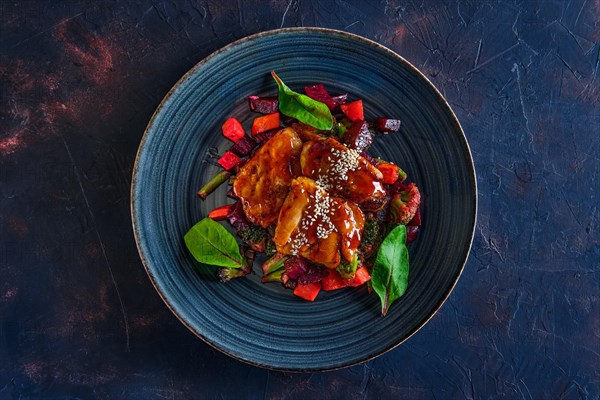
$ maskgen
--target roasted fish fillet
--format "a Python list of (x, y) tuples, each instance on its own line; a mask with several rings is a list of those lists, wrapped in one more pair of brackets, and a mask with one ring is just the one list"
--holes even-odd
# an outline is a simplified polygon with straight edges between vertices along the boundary
[(384, 197), (386, 193), (382, 183), (383, 176), (381, 172), (354, 150), (348, 148), (331, 137), (320, 141), (308, 141), (304, 143), (300, 159), (302, 174), (314, 180), (331, 195), (340, 197), (355, 202), (363, 209), (369, 211), (378, 209), (385, 201)]
[(294, 170), (298, 170), (299, 158), (302, 148), (302, 142), (294, 130), (290, 128), (285, 128), (280, 131), (263, 145), (256, 152), (240, 170), (236, 177), (233, 187), (235, 195), (240, 198), (246, 216), (254, 224), (267, 227), (277, 222), (281, 207), (288, 193)]
[(291, 182), (290, 190), (281, 208), (275, 234), (273, 239), (279, 253), (303, 256), (309, 260), (323, 265), (329, 268), (334, 268), (340, 263), (342, 255), (348, 261), (352, 260), (360, 243), (362, 230), (364, 226), (364, 217), (362, 212), (356, 205), (341, 198), (329, 196), (327, 192), (317, 185), (314, 180), (304, 177), (299, 177)]

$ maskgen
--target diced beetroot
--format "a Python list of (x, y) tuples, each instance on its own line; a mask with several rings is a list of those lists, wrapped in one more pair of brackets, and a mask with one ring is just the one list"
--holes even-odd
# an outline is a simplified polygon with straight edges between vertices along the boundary
[(281, 123), (286, 126), (289, 126), (295, 123), (298, 123), (298, 120), (295, 118), (287, 116), (282, 114), (280, 117)]
[(373, 136), (370, 130), (366, 121), (362, 120), (358, 120), (353, 122), (351, 126), (345, 133), (343, 137), (343, 141), (348, 147), (356, 150), (360, 152), (364, 151), (371, 144), (373, 140)]
[(277, 97), (267, 97), (249, 96), (248, 99), (249, 103), (249, 107), (251, 111), (263, 114), (270, 114), (274, 113), (278, 111), (278, 101)]
[(317, 85), (307, 86), (304, 89), (307, 96), (315, 100), (323, 103), (327, 105), (330, 110), (333, 110), (336, 106), (335, 102), (332, 97), (325, 88), (322, 84), (315, 84)]
[(274, 136), (278, 131), (278, 129), (275, 129), (273, 130), (261, 133), (255, 136), (256, 139), (262, 144), (263, 144)]
[(234, 142), (236, 142), (245, 136), (244, 130), (241, 124), (237, 119), (232, 117), (226, 120), (226, 121), (222, 126), (222, 135)]
[(228, 216), (232, 209), (234, 205), (233, 204), (229, 204), (213, 209), (208, 215), (208, 217), (216, 221), (222, 221), (228, 218)]
[(259, 134), (270, 130), (279, 128), (280, 124), (279, 112), (274, 113), (255, 118), (253, 122), (251, 130), (254, 137)]
[(340, 105), (342, 111), (350, 120), (354, 121), (363, 120), (364, 116), (362, 100), (359, 100)]
[(406, 226), (406, 235), (407, 233), (406, 242), (407, 244), (413, 242), (417, 237), (420, 230), (420, 226)]
[(307, 284), (312, 283), (321, 282), (323, 278), (327, 276), (328, 272), (325, 268), (315, 264), (309, 262), (308, 267), (306, 272), (298, 278), (298, 284)]
[(346, 103), (348, 95), (346, 94), (339, 94), (341, 95), (332, 96), (335, 106), (339, 106)]
[(230, 151), (228, 151), (218, 160), (218, 164), (219, 164), (226, 170), (230, 170), (236, 166), (241, 160), (237, 155)]
[(375, 166), (376, 168), (379, 163), (378, 159), (377, 159), (374, 157), (363, 151), (359, 154), (368, 161), (374, 166)]
[(294, 256), (287, 259), (284, 264), (286, 270), (285, 274), (286, 273), (290, 279), (297, 279), (307, 271), (308, 267), (308, 260), (298, 256)]
[(321, 284), (319, 281), (318, 283), (302, 284), (297, 285), (294, 291), (294, 295), (302, 298), (308, 301), (314, 301), (321, 289)]
[(421, 216), (420, 207), (418, 207), (416, 212), (413, 218), (409, 221), (407, 225), (410, 226), (420, 226), (421, 224)]
[(374, 126), (376, 130), (383, 132), (396, 132), (400, 129), (401, 123), (400, 119), (378, 118), (374, 120)]
[(235, 166), (235, 174), (237, 175), (240, 171), (241, 168), (246, 164), (248, 160), (246, 159), (241, 159)]
[(258, 142), (255, 138), (245, 135), (239, 140), (231, 147), (230, 151), (241, 157), (247, 156), (253, 149), (257, 146)]
[(241, 230), (248, 229), (250, 225), (249, 221), (247, 219), (240, 201), (233, 204), (228, 213), (227, 218), (230, 224), (237, 230)]
[(232, 199), (237, 200), (238, 200), (238, 198), (235, 194), (233, 188), (234, 187), (229, 187), (231, 188), (227, 191), (226, 196)]

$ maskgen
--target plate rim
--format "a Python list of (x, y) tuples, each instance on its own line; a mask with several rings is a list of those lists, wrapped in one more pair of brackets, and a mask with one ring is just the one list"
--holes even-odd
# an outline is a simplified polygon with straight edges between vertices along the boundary
[[(234, 41), (216, 50), (198, 62), (183, 75), (169, 90), (158, 105), (151, 117), (140, 140), (133, 166), (130, 190), (130, 214), (136, 247), (144, 268), (154, 288), (167, 307), (186, 328), (208, 345), (232, 358), (253, 366), (275, 371), (302, 373), (313, 372), (331, 371), (346, 368), (372, 360), (394, 349), (409, 339), (427, 324), (439, 310), (447, 300), (461, 277), (470, 255), (474, 238), (479, 204), (477, 178), (471, 150), (465, 133), (456, 115), (446, 99), (430, 79), (410, 62), (396, 52), (385, 46), (372, 40), (356, 34), (336, 29), (317, 27), (291, 27), (264, 31), (249, 35)], [(445, 292), (438, 303), (426, 319), (421, 322), (403, 339), (388, 346), (383, 350), (359, 360), (353, 360), (330, 367), (298, 368), (282, 368), (254, 361), (232, 353), (218, 346), (210, 341), (180, 315), (170, 303), (158, 285), (140, 245), (143, 236), (140, 232), (136, 220), (135, 204), (137, 180), (139, 168), (139, 159), (157, 116), (165, 104), (179, 87), (192, 75), (205, 64), (218, 55), (245, 42), (288, 32), (316, 32), (334, 35), (361, 42), (380, 49), (406, 66), (412, 74), (415, 74), (426, 82), (433, 89), (438, 101), (449, 114), (464, 147), (464, 152), (467, 156), (469, 176), (474, 195), (474, 203), (471, 211), (472, 219), (470, 238), (461, 262), (461, 266), (451, 285)]]

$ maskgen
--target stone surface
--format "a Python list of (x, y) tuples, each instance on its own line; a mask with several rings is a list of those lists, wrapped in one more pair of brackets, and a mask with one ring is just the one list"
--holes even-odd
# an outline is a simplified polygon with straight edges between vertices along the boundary
[[(244, 1), (0, 2), (0, 398), (318, 398), (456, 398), (591, 399), (600, 397), (600, 235), (599, 231), (600, 113), (600, 4), (599, 0), (482, 2), (464, 1)], [(471, 146), (478, 175), (480, 203), (477, 232), (469, 261), (450, 299), (424, 328), (399, 348), (363, 365), (326, 373), (291, 374), (262, 370), (233, 360), (197, 339), (167, 309), (148, 280), (139, 260), (130, 225), (129, 206), (130, 177), (137, 147), (148, 120), (164, 95), (183, 73), (211, 52), (236, 39), (259, 31), (290, 26), (319, 26), (351, 31), (392, 48), (424, 72), (447, 98), (461, 122)]]

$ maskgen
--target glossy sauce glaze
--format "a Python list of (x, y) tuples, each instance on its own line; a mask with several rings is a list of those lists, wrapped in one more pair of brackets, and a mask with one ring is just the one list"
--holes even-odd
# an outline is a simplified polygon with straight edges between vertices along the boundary
[(279, 253), (291, 255), (299, 255), (330, 268), (334, 268), (340, 263), (342, 255), (346, 260), (351, 261), (355, 254), (360, 243), (362, 230), (364, 226), (364, 217), (362, 212), (356, 205), (341, 198), (331, 196), (312, 179), (304, 177), (299, 177), (292, 181), (290, 191), (283, 204), (273, 239)]
[(288, 193), (291, 180), (299, 171), (299, 158), (302, 147), (302, 142), (294, 130), (290, 128), (285, 128), (280, 131), (255, 152), (245, 165), (240, 168), (233, 185), (234, 193), (242, 203), (245, 214), (252, 223), (266, 228), (276, 223), (279, 216), (280, 209)]
[(356, 203), (365, 211), (371, 211), (376, 210), (379, 204), (384, 202), (386, 192), (381, 181), (383, 177), (380, 171), (367, 160), (354, 150), (348, 148), (333, 138), (328, 138), (320, 141), (309, 141), (304, 143), (300, 159), (302, 174), (314, 180), (329, 193), (334, 196), (338, 196)]

